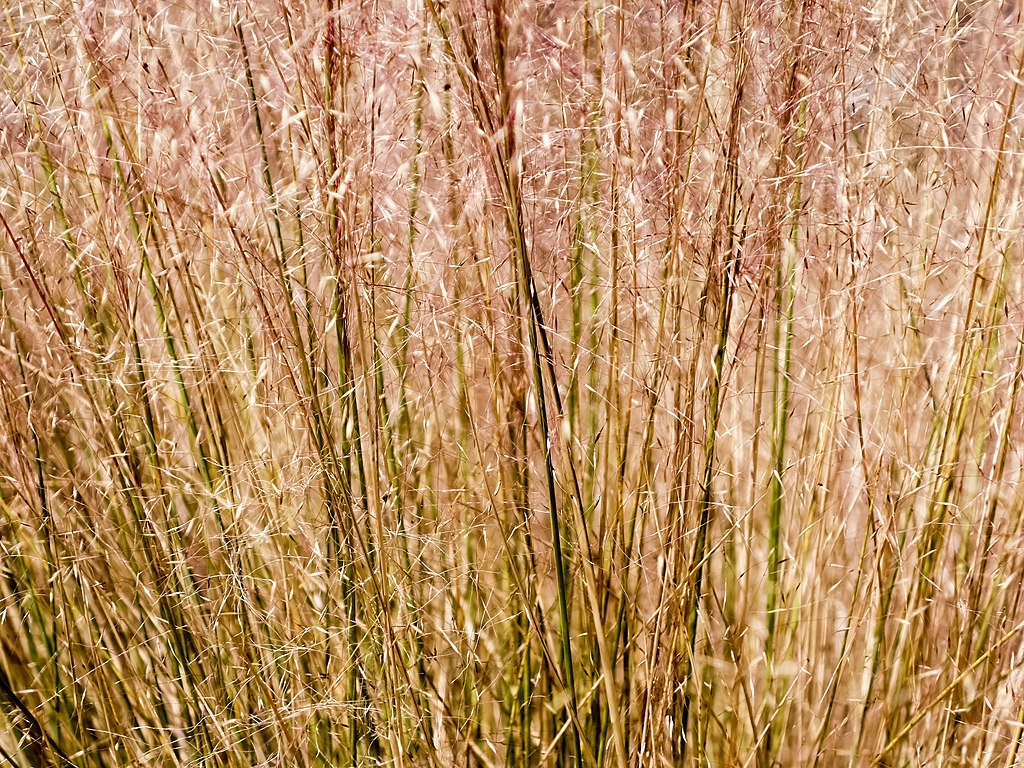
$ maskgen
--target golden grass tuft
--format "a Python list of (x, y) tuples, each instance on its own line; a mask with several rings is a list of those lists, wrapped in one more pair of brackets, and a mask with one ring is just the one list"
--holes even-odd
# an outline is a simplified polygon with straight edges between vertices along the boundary
[(1024, 535), (1022, 241), (1024, 25), (1019, 1), (729, 0), (637, 3), (496, 1), (171, 3), (10, 1), (2, 8), (0, 51), (0, 762), (19, 768), (358, 766), (505, 768), (533, 766), (1017, 766), (1023, 759)]

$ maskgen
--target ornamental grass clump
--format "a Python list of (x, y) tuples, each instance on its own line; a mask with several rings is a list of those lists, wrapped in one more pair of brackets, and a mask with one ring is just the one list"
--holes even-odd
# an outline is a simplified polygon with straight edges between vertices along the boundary
[(617, 768), (648, 766), (1013, 766), (1024, 763), (1022, 376), (1024, 372), (1022, 241), (1024, 26), (1020, 5), (990, 0), (921, 3), (722, 0), (628, 4), (512, 1), (161, 3), (12, 1), (2, 8), (0, 118), (0, 762), (17, 768), (414, 766)]

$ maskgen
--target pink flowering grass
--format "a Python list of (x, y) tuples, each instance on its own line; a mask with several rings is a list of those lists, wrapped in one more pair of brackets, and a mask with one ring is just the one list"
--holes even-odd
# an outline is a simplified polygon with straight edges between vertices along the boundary
[(1013, 766), (1021, 764), (1024, 535), (1022, 242), (1024, 28), (1019, 2), (753, 0), (612, 3), (515, 1), (160, 3), (10, 0), (0, 16), (0, 763), (20, 768), (412, 766), (615, 766)]

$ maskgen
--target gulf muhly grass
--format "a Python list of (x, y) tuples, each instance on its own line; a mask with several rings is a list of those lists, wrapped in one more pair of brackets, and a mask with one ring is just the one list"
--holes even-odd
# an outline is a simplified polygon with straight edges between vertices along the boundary
[(456, 0), (403, 3), (25, 3), (3, 6), (0, 130), (0, 762), (12, 766), (653, 766), (1013, 766), (1024, 763), (1023, 469), (1020, 450), (1024, 330), (1020, 268), (1024, 31), (1020, 3), (758, 0), (626, 4)]

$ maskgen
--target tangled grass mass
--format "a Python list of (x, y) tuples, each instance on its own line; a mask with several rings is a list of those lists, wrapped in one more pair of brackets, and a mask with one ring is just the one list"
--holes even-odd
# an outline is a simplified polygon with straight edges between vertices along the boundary
[(520, 768), (1024, 766), (1024, 442), (1024, 197), (1024, 7), (1020, 0), (196, 0), (7, 0), (0, 14), (0, 764), (17, 768), (277, 767)]

